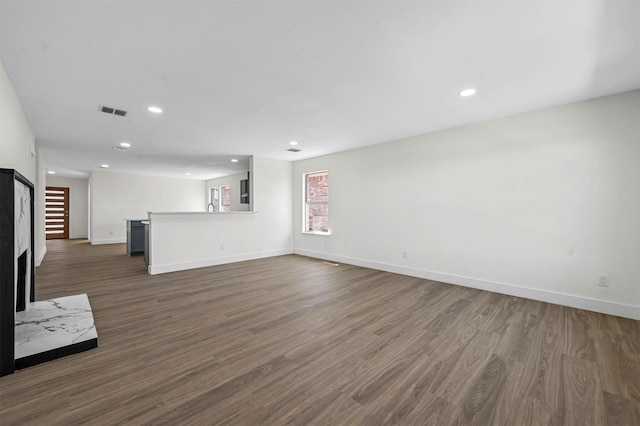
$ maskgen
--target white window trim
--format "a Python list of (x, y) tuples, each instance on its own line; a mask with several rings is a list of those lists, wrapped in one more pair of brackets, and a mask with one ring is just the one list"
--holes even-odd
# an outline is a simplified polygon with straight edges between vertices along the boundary
[(326, 236), (331, 235), (331, 230), (327, 231), (328, 232), (314, 231), (303, 231), (305, 230), (301, 231), (302, 234), (311, 235), (322, 236)]
[(306, 183), (308, 175), (320, 173), (329, 173), (329, 170), (325, 169), (326, 170), (321, 170), (302, 173), (302, 229), (301, 233), (309, 235), (326, 236), (331, 235), (331, 228), (330, 224), (331, 222), (329, 219), (328, 227), (328, 231), (306, 231), (307, 225), (306, 210), (307, 204), (325, 204), (330, 205), (330, 194), (327, 201), (323, 202), (317, 201), (307, 202), (307, 190)]

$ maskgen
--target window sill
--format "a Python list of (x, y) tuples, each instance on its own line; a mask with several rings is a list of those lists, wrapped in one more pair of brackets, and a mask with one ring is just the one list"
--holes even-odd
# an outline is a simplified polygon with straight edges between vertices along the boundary
[(303, 234), (310, 235), (327, 236), (331, 235), (331, 232), (317, 232), (305, 231), (300, 232)]

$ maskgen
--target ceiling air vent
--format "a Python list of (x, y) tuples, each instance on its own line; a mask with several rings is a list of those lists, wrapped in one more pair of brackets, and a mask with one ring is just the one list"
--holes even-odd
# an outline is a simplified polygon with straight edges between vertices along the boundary
[(287, 150), (287, 151), (292, 152), (299, 152), (302, 150), (295, 148), (290, 148), (288, 149)]
[(126, 116), (127, 112), (123, 110), (117, 109), (111, 107), (103, 106), (99, 106), (99, 111), (109, 114), (116, 115), (123, 117)]

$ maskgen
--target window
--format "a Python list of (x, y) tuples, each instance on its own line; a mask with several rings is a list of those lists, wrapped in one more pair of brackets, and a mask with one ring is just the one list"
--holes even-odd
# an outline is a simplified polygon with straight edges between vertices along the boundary
[(231, 189), (230, 185), (224, 185), (219, 187), (211, 187), (209, 191), (209, 206), (208, 210), (215, 212), (231, 212)]
[(220, 190), (222, 194), (221, 200), (222, 202), (222, 206), (220, 211), (225, 212), (230, 212), (231, 210), (231, 189), (230, 185), (225, 185), (220, 187)]
[(318, 233), (329, 233), (329, 194), (328, 171), (322, 171), (304, 174), (304, 188), (305, 192), (304, 201), (304, 208), (305, 212), (304, 219), (304, 227), (303, 232)]
[(210, 189), (209, 196), (209, 200), (208, 211), (215, 212), (219, 211), (219, 191), (218, 187), (211, 187)]

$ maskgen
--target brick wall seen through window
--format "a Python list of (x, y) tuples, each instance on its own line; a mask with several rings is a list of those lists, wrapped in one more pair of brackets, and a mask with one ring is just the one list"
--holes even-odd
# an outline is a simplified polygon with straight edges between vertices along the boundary
[(329, 233), (329, 177), (327, 171), (308, 173), (304, 175), (305, 191), (305, 215), (304, 232)]
[(224, 212), (230, 212), (231, 210), (231, 189), (230, 185), (224, 185), (226, 186), (221, 186), (222, 202), (222, 206), (221, 211)]

